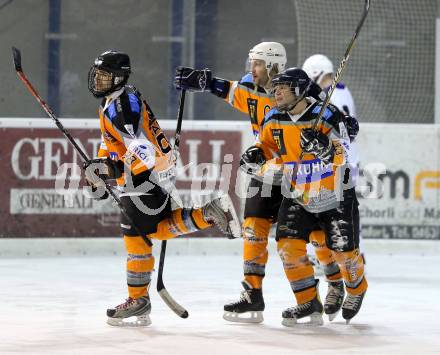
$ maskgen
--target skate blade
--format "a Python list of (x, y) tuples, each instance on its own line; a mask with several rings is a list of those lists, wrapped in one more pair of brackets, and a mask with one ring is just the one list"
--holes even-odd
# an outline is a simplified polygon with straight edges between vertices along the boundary
[(329, 314), (327, 314), (328, 318), (330, 322), (334, 320), (337, 316), (339, 313), (339, 309), (337, 312)]
[(229, 195), (223, 195), (220, 200), (220, 201), (222, 208), (226, 215), (228, 222), (229, 227), (228, 228), (228, 232), (230, 233), (230, 237), (233, 238), (240, 238), (242, 237), (241, 230), (241, 226), (237, 215), (231, 199)]
[(253, 311), (249, 312), (240, 313), (232, 312), (224, 312), (223, 319), (224, 319), (231, 322), (242, 323), (260, 323), (264, 321), (263, 312), (261, 311)]
[(140, 316), (136, 316), (127, 318), (110, 318), (110, 316), (107, 320), (107, 324), (112, 325), (110, 326), (127, 327), (143, 327), (148, 326), (151, 324), (151, 320), (149, 316), (150, 315), (144, 315)]
[(304, 322), (300, 322), (295, 318), (283, 318), (282, 323), (282, 325), (287, 327), (308, 326), (320, 326), (324, 324), (323, 320), (322, 315), (321, 313), (313, 313), (313, 314), (309, 316), (311, 320)]

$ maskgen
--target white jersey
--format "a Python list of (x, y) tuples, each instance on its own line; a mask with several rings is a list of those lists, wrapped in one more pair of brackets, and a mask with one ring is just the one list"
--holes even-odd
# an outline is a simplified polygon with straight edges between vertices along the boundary
[(337, 107), (341, 111), (346, 114), (356, 118), (357, 116), (353, 98), (348, 88), (342, 83), (338, 83), (332, 95), (330, 102)]
[[(330, 102), (334, 105), (341, 111), (346, 114), (356, 118), (356, 111), (353, 98), (348, 88), (342, 83), (338, 83), (331, 97)], [(356, 142), (355, 141), (350, 143), (349, 160), (353, 173), (352, 175), (354, 184), (356, 185), (358, 174), (359, 164), (359, 160), (360, 160)]]

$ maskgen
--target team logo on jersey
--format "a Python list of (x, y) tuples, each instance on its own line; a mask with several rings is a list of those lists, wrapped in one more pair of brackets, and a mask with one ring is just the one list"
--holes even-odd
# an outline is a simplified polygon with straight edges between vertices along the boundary
[(265, 105), (264, 110), (264, 115), (268, 114), (266, 113), (269, 112), (271, 110), (271, 106), (267, 105)]
[(258, 100), (249, 98), (247, 100), (249, 116), (250, 116), (252, 124), (258, 124), (257, 114), (257, 110)]
[(109, 155), (111, 160), (116, 160), (114, 161), (118, 160), (118, 153), (116, 152), (109, 152)]
[(272, 135), (274, 140), (277, 145), (279, 152), (280, 155), (286, 154), (286, 150), (284, 142), (283, 134), (283, 130), (281, 129), (272, 129)]

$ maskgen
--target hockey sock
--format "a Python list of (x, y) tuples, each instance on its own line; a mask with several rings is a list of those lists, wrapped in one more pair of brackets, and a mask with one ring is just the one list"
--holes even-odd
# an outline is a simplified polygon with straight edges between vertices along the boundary
[(262, 289), (262, 281), (265, 275), (265, 268), (268, 258), (268, 253), (267, 248), (269, 231), (272, 223), (270, 219), (251, 217), (247, 217), (243, 223), (243, 238), (244, 242), (243, 244), (244, 248), (243, 255), (244, 261), (243, 265), (244, 273), (244, 278), (253, 288)]
[(363, 259), (360, 253), (359, 249), (356, 249), (352, 251), (342, 252), (334, 252), (335, 257), (338, 263), (341, 270), (342, 274), (346, 287), (347, 292), (353, 295), (358, 295), (364, 292), (368, 288), (368, 284), (366, 279), (364, 275), (364, 266)]
[(127, 281), (129, 297), (135, 299), (148, 295), (148, 286), (151, 280), (151, 275), (154, 268), (154, 258), (152, 254), (152, 248), (148, 246), (140, 236), (130, 236), (124, 235), (124, 240), (127, 253)]
[(278, 252), (283, 263), (285, 273), (293, 291), (298, 304), (302, 304), (312, 300), (317, 296), (316, 284), (313, 267), (309, 261), (307, 256), (306, 243), (304, 240), (283, 238), (278, 241), (277, 246)]
[(158, 224), (156, 233), (149, 234), (150, 238), (162, 240), (166, 240), (174, 238), (180, 235), (186, 234), (211, 227), (213, 225), (204, 221), (201, 209), (192, 209), (181, 208), (174, 210), (169, 218), (163, 220)]
[(342, 275), (339, 267), (336, 261), (332, 251), (326, 246), (325, 235), (324, 231), (313, 231), (310, 236), (310, 242), (315, 246), (315, 250), (316, 256), (320, 264), (323, 268), (324, 273), (326, 277), (327, 281), (336, 281), (342, 279)]

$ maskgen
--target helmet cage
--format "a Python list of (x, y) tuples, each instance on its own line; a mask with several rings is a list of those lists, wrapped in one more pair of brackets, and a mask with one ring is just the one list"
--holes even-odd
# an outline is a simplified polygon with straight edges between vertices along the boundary
[(101, 54), (95, 59), (94, 63), (90, 69), (88, 75), (88, 86), (89, 90), (95, 97), (100, 98), (108, 95), (115, 91), (116, 91), (123, 87), (127, 83), (131, 70), (130, 60), (128, 55), (124, 53), (112, 50), (110, 50)]
[(280, 105), (276, 105), (277, 110), (281, 112), (286, 112), (290, 111), (294, 109), (298, 103), (308, 96), (309, 90), (313, 82), (310, 79), (305, 87), (304, 83), (300, 83), (300, 81), (295, 81), (287, 78), (283, 78), (283, 75), (276, 75), (272, 81), (272, 93), (274, 94), (277, 86), (284, 85), (288, 86), (295, 98), (293, 102), (287, 103)]
[(88, 89), (96, 98), (100, 98), (104, 97), (121, 88), (126, 84), (128, 79), (128, 75), (122, 76), (118, 76), (115, 74), (102, 68), (93, 65), (90, 69), (88, 75)]

